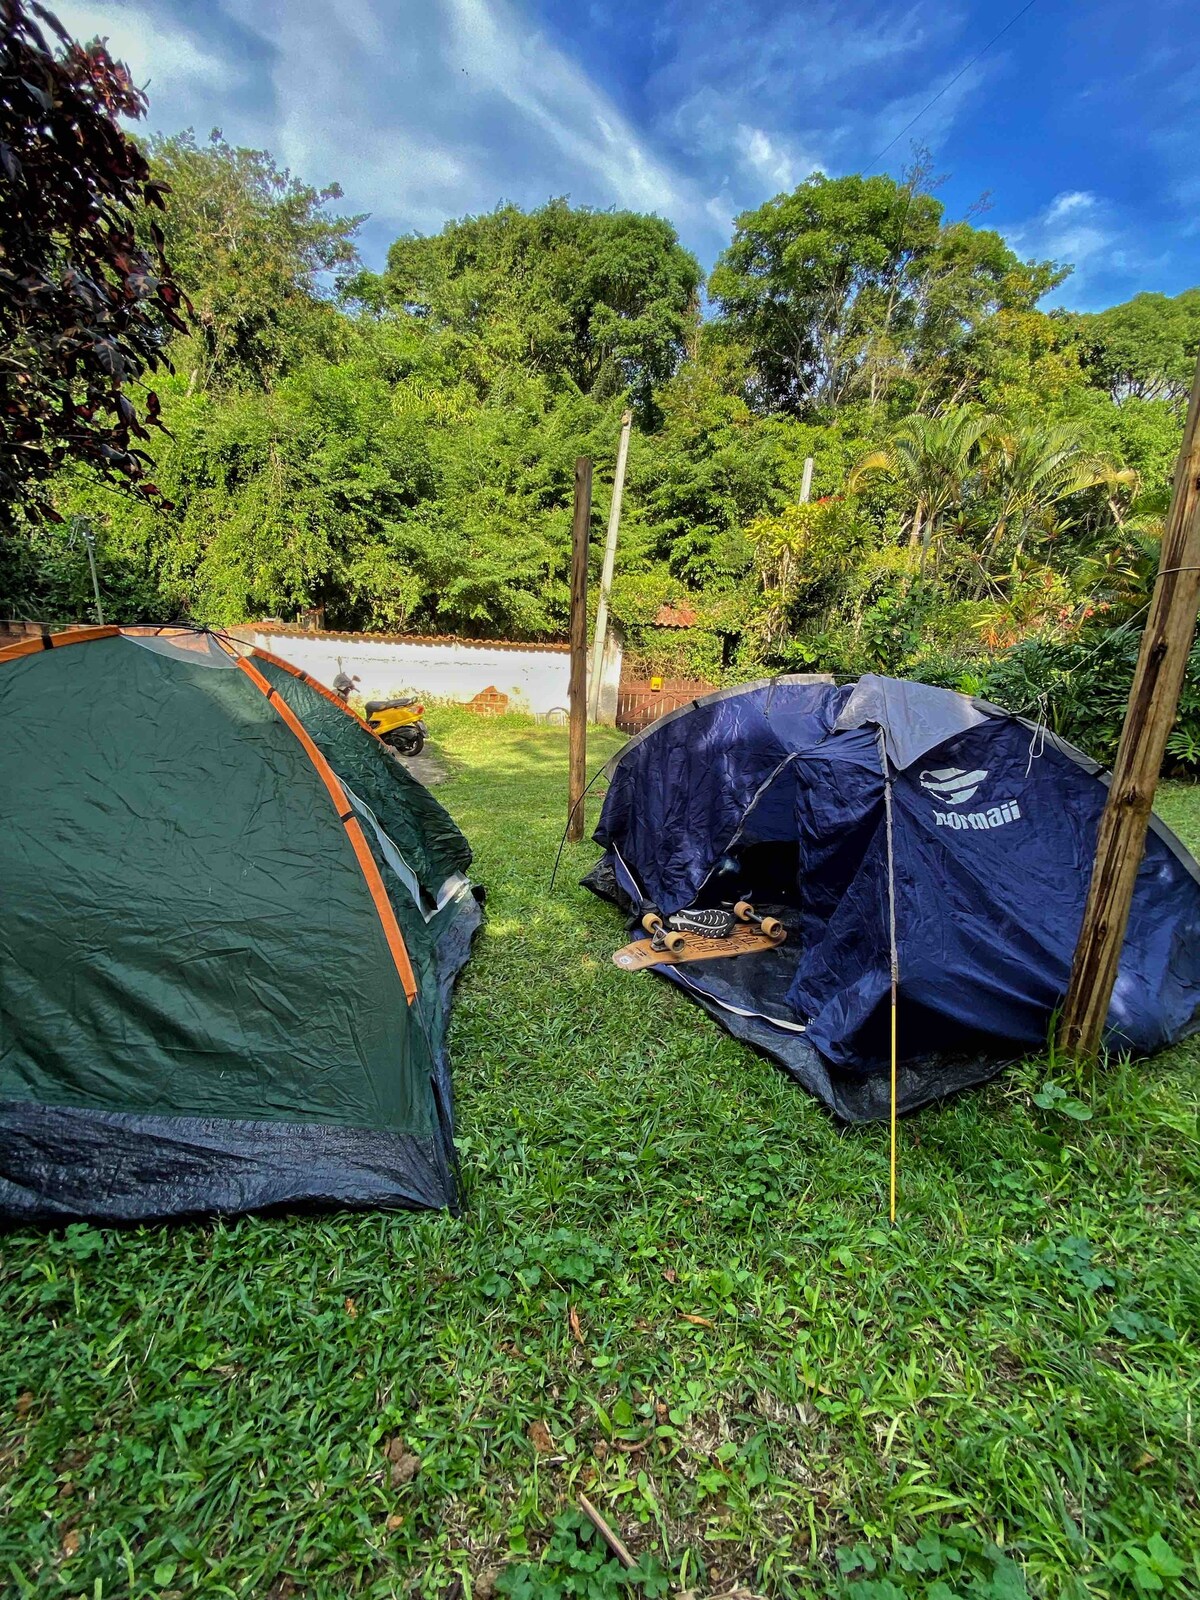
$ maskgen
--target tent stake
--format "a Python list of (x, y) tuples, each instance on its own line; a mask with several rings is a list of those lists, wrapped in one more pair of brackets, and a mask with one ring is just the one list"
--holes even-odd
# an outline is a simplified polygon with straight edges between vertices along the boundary
[(570, 608), (569, 753), (567, 839), (572, 842), (581, 841), (584, 830), (584, 809), (582, 803), (586, 774), (587, 665), (586, 606), (591, 499), (592, 465), (590, 458), (582, 456), (576, 459), (573, 520)]
[(894, 1224), (896, 1219), (897, 1201), (897, 1112), (896, 1101), (897, 1079), (897, 985), (894, 973), (891, 984), (890, 1103), (890, 1162), (889, 1185), (889, 1219)]
[(1200, 365), (1198, 361), (1162, 542), (1159, 568), (1107, 798), (1098, 831), (1095, 859), (1058, 1034), (1059, 1048), (1086, 1061), (1098, 1055), (1116, 977), (1138, 870), (1144, 853), (1147, 827), (1167, 741), (1174, 723), (1200, 604)]
[(622, 1566), (628, 1570), (637, 1565), (629, 1550), (588, 1498), (581, 1494), (579, 1498), (580, 1507)]

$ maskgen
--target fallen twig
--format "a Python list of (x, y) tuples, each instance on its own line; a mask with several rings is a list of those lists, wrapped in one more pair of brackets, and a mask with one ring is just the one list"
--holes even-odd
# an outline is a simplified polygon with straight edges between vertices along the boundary
[(581, 1494), (579, 1498), (580, 1507), (596, 1529), (612, 1552), (626, 1569), (632, 1569), (636, 1564), (628, 1549), (587, 1497)]

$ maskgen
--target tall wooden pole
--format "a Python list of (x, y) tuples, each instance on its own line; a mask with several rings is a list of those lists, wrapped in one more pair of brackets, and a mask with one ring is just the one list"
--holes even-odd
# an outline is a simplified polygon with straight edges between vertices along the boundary
[(592, 463), (588, 457), (578, 457), (575, 466), (570, 609), (569, 753), (568, 814), (567, 838), (574, 843), (582, 839), (584, 822), (583, 796), (586, 778), (587, 660), (586, 603), (591, 497)]
[(609, 598), (613, 577), (632, 415), (630, 409), (623, 412), (598, 601), (592, 655), (592, 680), (590, 698), (590, 715), (593, 722), (599, 721), (607, 627)]
[(1153, 800), (1167, 741), (1175, 719), (1200, 603), (1200, 365), (1198, 361), (1161, 549), (1159, 571), (1144, 633), (1109, 792), (1099, 828), (1095, 861), (1059, 1032), (1059, 1047), (1086, 1060), (1097, 1056), (1111, 998)]

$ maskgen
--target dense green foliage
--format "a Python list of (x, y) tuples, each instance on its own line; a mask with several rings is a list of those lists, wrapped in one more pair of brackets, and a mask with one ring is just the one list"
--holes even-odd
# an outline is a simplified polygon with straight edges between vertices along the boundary
[[(451, 1039), (467, 1200), (464, 1216), (255, 1217), (191, 1226), (11, 1231), (0, 1242), (0, 1589), (9, 1596), (438, 1600), (495, 1593), (516, 1600), (664, 1600), (665, 1594), (807, 1600), (1181, 1600), (1200, 1592), (1199, 1317), (1200, 1054), (1196, 1042), (1090, 1079), (1041, 1061), (902, 1124), (900, 1221), (887, 1226), (887, 1129), (842, 1130), (776, 1068), (720, 1031), (667, 982), (620, 972), (607, 957), (624, 936), (618, 913), (573, 885), (596, 852), (568, 845), (555, 896), (545, 892), (563, 821), (567, 732), (436, 711), (432, 729), (457, 771), (439, 791), (474, 844), (490, 911), (458, 995)], [(608, 1518), (639, 1563), (628, 1584), (577, 1511), (581, 1492)], [(1189, 846), (1200, 846), (1197, 791), (1169, 786), (1162, 799)], [(610, 755), (620, 737), (598, 729), (592, 758)]]
[(199, 145), (190, 133), (171, 139), (155, 138), (147, 147), (156, 175), (169, 186), (170, 198), (162, 224), (166, 246), (191, 294), (198, 337), (184, 346), (186, 389), (268, 389), (275, 378), (313, 356), (336, 359), (348, 346), (342, 321), (332, 305), (314, 292), (325, 275), (350, 267), (357, 258), (352, 236), (363, 218), (328, 215), (327, 206), (342, 195), (337, 184), (318, 191), (281, 171), (267, 152), (230, 147), (216, 130), (206, 145)]
[[(171, 186), (165, 240), (198, 313), (195, 331), (172, 346), (176, 375), (160, 388), (170, 438), (156, 448), (155, 479), (173, 508), (161, 511), (115, 495), (80, 473), (59, 478), (55, 497), (71, 531), (84, 516), (95, 530), (109, 612), (123, 618), (187, 617), (222, 624), (323, 606), (328, 625), (531, 638), (564, 635), (573, 458), (586, 452), (597, 462), (596, 519), (604, 515), (621, 411), (631, 403), (636, 415), (613, 604), (635, 667), (719, 680), (802, 666), (850, 674), (870, 668), (974, 686), (1042, 710), (1103, 756), (1112, 738), (1072, 716), (1067, 670), (1105, 661), (1116, 700), (1124, 693), (1130, 631), (1148, 597), (1200, 320), (1200, 294), (1145, 296), (1091, 317), (1038, 308), (1069, 267), (1020, 259), (996, 232), (946, 218), (919, 165), (905, 180), (816, 175), (741, 219), (709, 282), (710, 315), (700, 315), (700, 270), (663, 219), (574, 208), (558, 199), (529, 214), (512, 206), (394, 242), (382, 274), (360, 269), (353, 244), (358, 219), (335, 214), (336, 187), (317, 191), (278, 169), (268, 155), (186, 135), (151, 143), (153, 170)], [(87, 602), (85, 546), (68, 532), (20, 527), (0, 543), (0, 610), (26, 616), (77, 616)], [(1200, 748), (1200, 722), (1187, 713), (1172, 755), (1188, 764)], [(686, 606), (696, 621), (681, 630), (656, 625), (663, 606)], [(813, 502), (800, 503), (805, 458), (815, 461)], [(999, 659), (1016, 646), (1032, 672)]]
[(1188, 290), (1171, 300), (1161, 294), (1141, 293), (1131, 301), (1085, 319), (1085, 334), (1095, 340), (1089, 357), (1094, 370), (1107, 385), (1114, 400), (1128, 397), (1181, 399), (1188, 393), (1195, 368), (1195, 355), (1200, 343), (1200, 289)]
[(655, 388), (669, 380), (684, 354), (685, 337), (694, 325), (701, 274), (695, 260), (679, 247), (673, 228), (659, 218), (628, 213), (595, 213), (555, 200), (530, 215), (509, 204), (486, 216), (449, 223), (436, 238), (408, 236), (393, 243), (382, 279), (364, 273), (352, 288), (368, 302), (406, 315), (431, 332), (450, 333), (461, 370), (483, 388), (509, 369), (549, 376), (555, 389), (576, 389), (599, 398), (628, 391), (649, 416)]

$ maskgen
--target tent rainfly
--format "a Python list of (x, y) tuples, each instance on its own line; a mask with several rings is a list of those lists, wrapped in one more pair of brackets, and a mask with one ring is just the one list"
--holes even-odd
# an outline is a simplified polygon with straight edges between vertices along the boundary
[(455, 1208), (457, 1189), (445, 1031), (450, 994), (481, 916), (467, 876), (470, 848), (445, 811), (332, 694), (282, 661), (200, 630), (87, 628), (23, 641), (0, 651), (0, 898), (0, 1215), (16, 1220), (129, 1220), (299, 1205)]
[[(1106, 790), (1098, 765), (1044, 729), (977, 700), (925, 685), (869, 675), (843, 688), (828, 680), (794, 675), (712, 694), (664, 717), (629, 742), (608, 764), (609, 788), (595, 837), (606, 853), (584, 883), (636, 915), (751, 900), (786, 923), (787, 943), (751, 956), (658, 968), (734, 1034), (766, 1051), (838, 1115), (851, 1122), (888, 1116), (892, 963), (898, 968), (898, 1108), (906, 1110), (994, 1075), (1004, 1060), (1043, 1044), (1067, 987)], [(1200, 1028), (1200, 868), (1172, 833), (1155, 818), (1140, 871), (1106, 1034), (1109, 1047), (1143, 1056)]]

